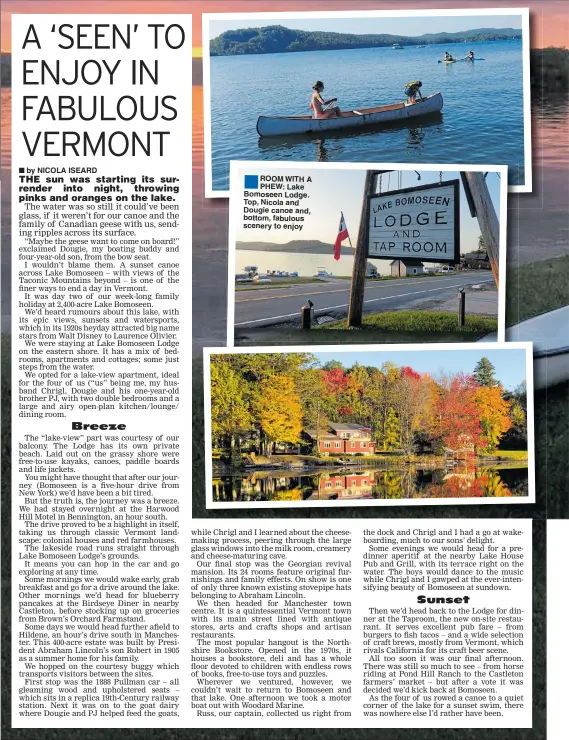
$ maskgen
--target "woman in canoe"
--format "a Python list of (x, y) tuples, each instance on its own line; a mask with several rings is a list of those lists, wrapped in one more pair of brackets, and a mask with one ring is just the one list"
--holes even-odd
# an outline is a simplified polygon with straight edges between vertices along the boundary
[(408, 104), (412, 104), (416, 103), (416, 98), (418, 94), (422, 101), (423, 98), (420, 89), (422, 86), (422, 82), (418, 80), (417, 81), (409, 82), (405, 87), (405, 93), (407, 96), (407, 100)]
[(311, 98), (310, 107), (312, 109), (314, 118), (324, 118), (326, 119), (341, 116), (341, 112), (338, 106), (324, 110), (324, 106), (337, 101), (337, 98), (333, 98), (327, 101), (323, 99), (321, 94), (324, 89), (324, 83), (321, 81), (317, 81), (313, 87), (314, 91)]
[(447, 62), (452, 62), (456, 61), (449, 52), (445, 52), (444, 61)]
[(469, 51), (468, 54), (462, 59), (469, 61), (473, 61), (474, 59), (474, 53), (473, 51)]

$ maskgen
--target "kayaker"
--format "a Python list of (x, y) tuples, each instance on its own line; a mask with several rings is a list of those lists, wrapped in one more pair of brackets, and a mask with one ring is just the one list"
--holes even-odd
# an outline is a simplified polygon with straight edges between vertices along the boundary
[(469, 51), (467, 55), (463, 58), (466, 60), (474, 60), (474, 53), (473, 51)]
[(444, 62), (451, 62), (455, 61), (455, 60), (449, 52), (445, 52)]
[(405, 93), (407, 96), (407, 100), (408, 104), (412, 104), (416, 103), (416, 98), (418, 94), (421, 99), (423, 99), (420, 89), (422, 86), (422, 82), (419, 80), (407, 83), (405, 87)]
[(337, 106), (324, 110), (324, 106), (326, 106), (337, 101), (337, 98), (333, 98), (327, 101), (323, 99), (321, 94), (324, 89), (324, 83), (321, 81), (317, 81), (313, 86), (314, 91), (311, 98), (310, 107), (312, 109), (314, 118), (327, 118), (340, 117), (341, 113), (340, 108)]

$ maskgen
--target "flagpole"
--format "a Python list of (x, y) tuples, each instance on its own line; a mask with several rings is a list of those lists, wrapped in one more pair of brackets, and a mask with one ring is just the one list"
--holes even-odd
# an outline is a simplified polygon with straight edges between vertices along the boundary
[[(348, 238), (350, 245), (350, 246), (353, 250), (353, 247), (350, 236), (349, 235), (349, 230), (348, 233)], [(341, 211), (341, 216), (344, 223), (346, 223), (344, 217), (343, 211)], [(347, 228), (347, 223), (346, 225), (346, 230)]]

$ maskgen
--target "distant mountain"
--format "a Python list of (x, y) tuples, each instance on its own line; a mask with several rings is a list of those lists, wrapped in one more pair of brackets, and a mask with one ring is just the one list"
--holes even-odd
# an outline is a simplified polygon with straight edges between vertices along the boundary
[(506, 28), (498, 29), (481, 28), (452, 33), (432, 33), (419, 36), (410, 36), (383, 34), (350, 34), (319, 31), (314, 32), (291, 29), (278, 25), (259, 28), (247, 28), (227, 31), (210, 41), (210, 56), (221, 56), (278, 53), (323, 50), (333, 50), (357, 48), (385, 47), (397, 43), (404, 45), (452, 43), (520, 39), (522, 35), (519, 29)]
[[(314, 254), (331, 255), (333, 252), (333, 244), (323, 242), (319, 240), (292, 240), (286, 243), (282, 244), (261, 241), (247, 242), (238, 241), (236, 244), (236, 250), (262, 251), (269, 252), (281, 252), (303, 254)], [(353, 256), (354, 250), (348, 246), (342, 246), (341, 255)]]

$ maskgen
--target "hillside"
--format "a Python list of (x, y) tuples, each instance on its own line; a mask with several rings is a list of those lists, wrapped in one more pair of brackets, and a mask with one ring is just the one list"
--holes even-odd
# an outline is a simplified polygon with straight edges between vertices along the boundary
[[(282, 244), (261, 241), (247, 242), (238, 241), (236, 244), (236, 250), (242, 250), (272, 252), (281, 252), (303, 254), (314, 254), (331, 255), (333, 252), (333, 243), (327, 243), (317, 240), (292, 240), (286, 243)], [(353, 256), (354, 250), (348, 246), (342, 246), (341, 254), (345, 256)]]
[(511, 28), (489, 29), (482, 28), (453, 33), (426, 34), (419, 36), (410, 36), (383, 34), (349, 34), (318, 31), (313, 32), (290, 29), (283, 26), (276, 25), (259, 28), (247, 28), (227, 31), (210, 41), (210, 56), (219, 56), (281, 53), (307, 51), (381, 47), (391, 46), (394, 42), (405, 45), (471, 42), (473, 43), (492, 40), (504, 40), (521, 38), (521, 30)]

